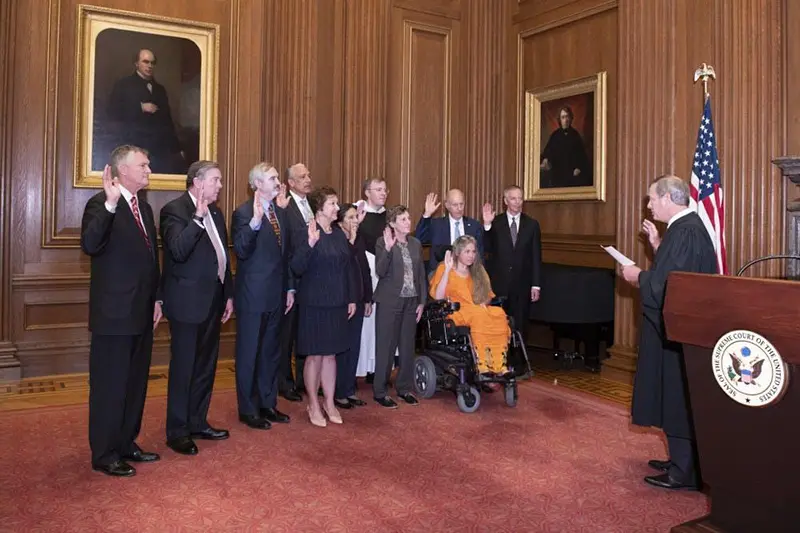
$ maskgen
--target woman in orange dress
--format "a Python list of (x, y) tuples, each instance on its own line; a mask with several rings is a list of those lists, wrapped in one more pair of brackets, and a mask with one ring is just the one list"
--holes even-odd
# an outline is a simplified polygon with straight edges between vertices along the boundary
[(469, 327), (478, 358), (479, 372), (483, 374), (503, 374), (507, 373), (506, 360), (510, 331), (506, 315), (502, 308), (487, 305), (495, 295), (492, 291), (489, 277), (478, 256), (476, 239), (471, 236), (465, 235), (460, 237), (453, 243), (452, 252), (448, 251), (443, 262), (438, 265), (430, 284), (430, 295), (435, 299), (447, 299), (460, 303), (460, 310), (450, 315), (456, 325)]

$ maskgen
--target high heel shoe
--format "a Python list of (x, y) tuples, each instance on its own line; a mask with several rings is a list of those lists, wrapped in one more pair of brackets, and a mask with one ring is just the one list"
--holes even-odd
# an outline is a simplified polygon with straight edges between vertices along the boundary
[(324, 415), (320, 414), (317, 416), (312, 415), (311, 406), (307, 406), (307, 411), (309, 418), (310, 422), (314, 425), (320, 427), (326, 427), (327, 425)]
[(334, 407), (332, 411), (328, 411), (328, 407), (323, 407), (323, 411), (327, 416), (331, 423), (338, 424), (342, 424), (343, 421), (339, 413)]

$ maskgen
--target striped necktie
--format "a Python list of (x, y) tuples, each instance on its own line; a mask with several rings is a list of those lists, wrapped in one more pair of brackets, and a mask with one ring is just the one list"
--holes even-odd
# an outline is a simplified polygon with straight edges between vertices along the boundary
[(271, 224), (279, 245), (282, 246), (281, 232), (280, 227), (273, 207), (270, 203), (268, 210), (268, 219)]
[(132, 196), (130, 201), (131, 209), (133, 215), (138, 228), (143, 236), (148, 247), (148, 249), (152, 250), (152, 245), (150, 240), (145, 230), (141, 219), (140, 212), (138, 206), (138, 201), (136, 196)]

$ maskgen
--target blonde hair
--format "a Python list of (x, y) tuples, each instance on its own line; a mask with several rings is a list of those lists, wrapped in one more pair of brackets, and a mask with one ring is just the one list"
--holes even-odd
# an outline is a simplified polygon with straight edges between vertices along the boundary
[(473, 284), (472, 296), (474, 304), (479, 305), (488, 303), (490, 299), (491, 289), (491, 284), (490, 279), (482, 263), (478, 250), (477, 242), (475, 238), (469, 235), (462, 235), (452, 244), (452, 251), (455, 261), (460, 256), (470, 243), (475, 247), (476, 253), (475, 261), (468, 268)]

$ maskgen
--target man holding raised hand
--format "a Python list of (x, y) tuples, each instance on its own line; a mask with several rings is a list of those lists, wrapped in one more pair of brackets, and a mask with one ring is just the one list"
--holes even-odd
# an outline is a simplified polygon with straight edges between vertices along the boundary
[(166, 428), (168, 446), (181, 455), (194, 455), (199, 452), (192, 438), (219, 440), (228, 438), (228, 431), (211, 427), (207, 420), (218, 356), (221, 324), (229, 320), (233, 312), (233, 282), (227, 248), (227, 234), (224, 216), (215, 204), (222, 186), (219, 165), (212, 161), (198, 161), (191, 165), (187, 174), (187, 192), (164, 206), (160, 216), (160, 228), (164, 251), (164, 313), (168, 320), (171, 334), (171, 358), (169, 372), (167, 417)]

